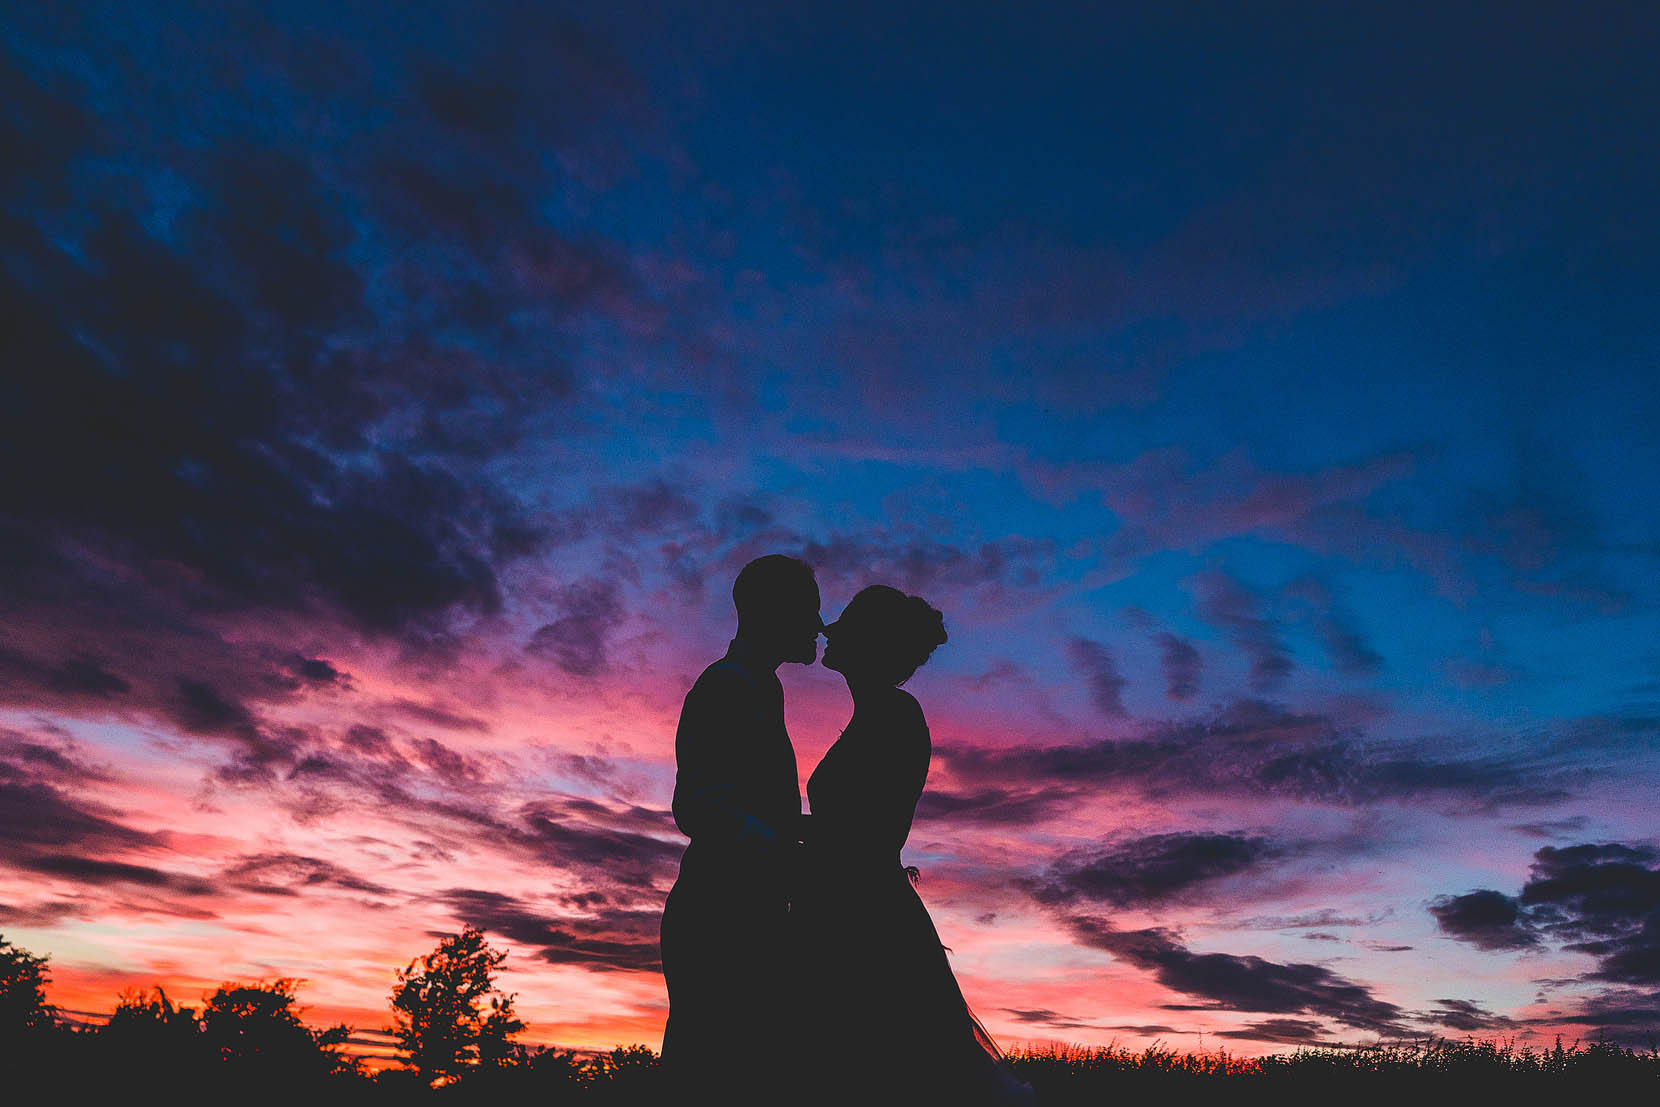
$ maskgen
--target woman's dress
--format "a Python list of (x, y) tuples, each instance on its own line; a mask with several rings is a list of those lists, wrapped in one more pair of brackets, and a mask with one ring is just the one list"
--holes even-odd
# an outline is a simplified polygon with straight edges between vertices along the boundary
[(876, 701), (860, 704), (844, 732), (815, 770), (807, 786), (811, 811), (802, 884), (792, 904), (792, 924), (801, 943), (809, 1034), (801, 1083), (821, 1103), (1013, 1104), (1034, 1102), (1029, 1088), (1018, 1081), (964, 1001), (935, 928), (899, 857), (927, 776), (931, 747), (923, 713), (909, 694), (896, 688)]

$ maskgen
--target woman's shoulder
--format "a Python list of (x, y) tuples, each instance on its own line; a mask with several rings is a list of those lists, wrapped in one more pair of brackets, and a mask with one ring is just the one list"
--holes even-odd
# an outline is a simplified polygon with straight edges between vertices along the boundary
[(928, 741), (928, 730), (925, 715), (919, 702), (908, 692), (901, 688), (894, 687), (889, 709), (891, 719), (897, 728), (905, 733), (916, 737), (925, 745)]

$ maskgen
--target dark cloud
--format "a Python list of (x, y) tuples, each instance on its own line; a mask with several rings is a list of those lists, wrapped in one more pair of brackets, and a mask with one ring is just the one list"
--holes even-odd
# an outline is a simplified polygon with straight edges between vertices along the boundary
[(1355, 805), (1385, 801), (1435, 803), (1456, 811), (1479, 811), (1557, 801), (1564, 797), (1565, 774), (1542, 757), (1521, 753), (1452, 759), (1436, 753), (1428, 743), (1365, 742), (1356, 730), (1325, 714), (1293, 712), (1258, 700), (1237, 701), (1204, 719), (1164, 724), (1133, 738), (1107, 739), (1087, 744), (1001, 750), (940, 745), (935, 752), (962, 782), (1030, 783), (1047, 787), (1132, 787), (1158, 799), (1187, 795), (1260, 795)]
[(1203, 670), (1202, 658), (1197, 649), (1188, 641), (1170, 633), (1163, 633), (1159, 635), (1160, 659), (1166, 683), (1166, 694), (1172, 701), (1183, 702), (1191, 699), (1198, 693)]
[(1450, 936), (1486, 950), (1523, 949), (1538, 946), (1538, 937), (1522, 924), (1519, 901), (1494, 890), (1482, 889), (1462, 895), (1441, 897), (1431, 904), (1430, 909), (1442, 931)]
[(86, 886), (129, 885), (164, 889), (181, 895), (202, 897), (216, 894), (218, 889), (212, 882), (191, 876), (161, 870), (147, 865), (79, 855), (52, 853), (22, 856), (14, 862), (21, 868), (39, 874), (66, 878)]
[(1124, 716), (1126, 711), (1122, 701), (1122, 694), (1125, 684), (1111, 652), (1101, 643), (1083, 637), (1074, 637), (1068, 642), (1067, 653), (1073, 665), (1084, 677), (1089, 690), (1090, 702), (1100, 714), (1110, 717)]
[(1003, 1008), (1015, 1021), (1023, 1024), (1042, 1026), (1058, 1030), (1081, 1029), (1103, 1029), (1145, 1035), (1152, 1035), (1178, 1032), (1172, 1027), (1160, 1024), (1102, 1024), (1089, 1022), (1045, 1008), (1026, 1009), (1022, 1008)]
[(322, 686), (346, 683), (349, 679), (347, 675), (339, 670), (330, 662), (321, 658), (308, 658), (302, 655), (297, 654), (290, 657), (288, 661), (289, 670), (298, 678), (310, 684)]
[(1530, 924), (1559, 942), (1565, 940), (1564, 948), (1593, 955), (1599, 960), (1595, 978), (1622, 984), (1660, 986), (1660, 867), (1655, 867), (1656, 852), (1649, 848), (1606, 843), (1540, 848), (1520, 897), (1528, 912)]
[(1301, 963), (1281, 964), (1253, 956), (1194, 953), (1163, 928), (1120, 932), (1101, 919), (1073, 914), (1065, 920), (1076, 939), (1086, 945), (1107, 951), (1123, 962), (1151, 971), (1159, 982), (1170, 989), (1208, 1001), (1208, 1008), (1277, 1014), (1303, 1014), (1324, 1017), (1356, 1029), (1392, 1037), (1404, 1036), (1403, 1012), (1393, 1004), (1376, 997), (1367, 986), (1346, 979), (1321, 966)]
[(1511, 829), (1536, 838), (1555, 838), (1573, 836), (1582, 833), (1589, 821), (1585, 816), (1575, 816), (1562, 819), (1530, 822), (1512, 825)]
[(1322, 641), (1337, 670), (1347, 675), (1370, 676), (1377, 674), (1383, 667), (1383, 661), (1357, 629), (1335, 613), (1328, 613), (1317, 622), (1316, 627)]
[(511, 829), (513, 840), (550, 865), (589, 878), (593, 887), (626, 887), (639, 891), (665, 886), (684, 849), (684, 841), (659, 838), (653, 834), (671, 832), (671, 826), (660, 811), (636, 807), (616, 809), (592, 801), (569, 799), (526, 805)]
[(1331, 586), (1319, 578), (1311, 575), (1302, 577), (1290, 583), (1285, 590), (1287, 597), (1299, 603), (1304, 617), (1312, 619), (1314, 629), (1336, 670), (1350, 676), (1372, 676), (1382, 670), (1382, 659), (1355, 625), (1355, 616), (1335, 597)]
[(1421, 1016), (1422, 1021), (1460, 1031), (1471, 1032), (1508, 1028), (1515, 1025), (1512, 1019), (1492, 1013), (1473, 1001), (1443, 998), (1435, 1000), (1435, 1008)]
[(401, 697), (391, 705), (399, 712), (425, 723), (451, 730), (460, 731), (487, 732), (490, 726), (484, 719), (432, 703), (421, 703)]
[(527, 648), (531, 653), (549, 658), (565, 672), (578, 676), (593, 676), (607, 668), (607, 642), (610, 635), (622, 622), (625, 614), (617, 586), (613, 581), (590, 579), (562, 587), (555, 595), (560, 616), (536, 630)]
[(219, 878), (227, 884), (243, 890), (267, 895), (296, 896), (306, 890), (321, 887), (332, 887), (374, 895), (389, 894), (388, 888), (355, 875), (337, 865), (321, 859), (281, 852), (244, 855), (220, 873)]
[[(120, 887), (159, 890), (190, 897), (205, 897), (213, 891), (211, 884), (190, 875), (168, 872), (134, 858), (166, 849), (165, 836), (143, 831), (119, 821), (117, 813), (84, 797), (89, 785), (105, 780), (103, 773), (83, 765), (71, 750), (49, 745), (13, 731), (0, 731), (0, 866), (19, 872), (63, 879), (88, 888)], [(60, 903), (60, 907), (16, 910), (80, 913)]]
[(1074, 800), (1076, 794), (1070, 789), (1016, 789), (988, 787), (965, 792), (930, 785), (916, 805), (915, 816), (918, 821), (941, 821), (961, 825), (1027, 825), (1048, 818)]
[(181, 676), (175, 680), (175, 694), (172, 700), (172, 719), (183, 729), (192, 733), (217, 735), (232, 734), (255, 740), (259, 734), (253, 715), (243, 704), (224, 694), (210, 683)]
[(71, 846), (78, 849), (100, 849), (117, 851), (158, 844), (155, 836), (118, 822), (110, 811), (84, 800), (72, 799), (57, 788), (12, 765), (0, 761), (0, 838), (13, 860), (39, 848)]
[(496, 892), (453, 888), (442, 896), (444, 901), (460, 920), (536, 949), (536, 956), (551, 964), (575, 964), (599, 971), (607, 970), (661, 972), (658, 933), (661, 921), (661, 907), (635, 910), (601, 908), (580, 916), (545, 914), (522, 901)]
[(1524, 1020), (1529, 1024), (1551, 1026), (1564, 1023), (1594, 1027), (1599, 1038), (1638, 1048), (1653, 1048), (1655, 1027), (1660, 1024), (1660, 991), (1648, 991), (1626, 988), (1614, 988), (1600, 994), (1590, 997), (1574, 1010)]
[(351, 750), (378, 759), (407, 763), (397, 751), (392, 741), (382, 729), (364, 724), (352, 724), (343, 735), (344, 744)]
[(1094, 852), (1081, 852), (1056, 861), (1028, 888), (1039, 902), (1052, 905), (1086, 901), (1128, 907), (1168, 902), (1187, 898), (1197, 889), (1216, 880), (1255, 870), (1284, 851), (1266, 839), (1237, 833), (1226, 834), (1177, 832), (1130, 839)]
[(1215, 1032), (1215, 1036), (1225, 1038), (1268, 1042), (1290, 1045), (1313, 1045), (1328, 1037), (1328, 1032), (1323, 1024), (1314, 1021), (1282, 1018), (1248, 1023), (1236, 1029)]
[(610, 528), (616, 534), (627, 537), (680, 533), (690, 527), (702, 514), (700, 507), (687, 490), (658, 479), (645, 484), (610, 489), (595, 496)]
[(1289, 648), (1276, 625), (1264, 614), (1262, 602), (1238, 581), (1220, 570), (1207, 570), (1196, 577), (1194, 583), (1199, 614), (1207, 621), (1225, 630), (1250, 660), (1250, 686), (1255, 691), (1262, 692), (1280, 688), (1292, 673), (1294, 666)]
[(1525, 948), (1551, 940), (1564, 949), (1593, 955), (1598, 965), (1588, 978), (1623, 985), (1651, 987), (1660, 983), (1660, 868), (1654, 848), (1618, 843), (1589, 843), (1565, 847), (1543, 847), (1535, 853), (1529, 879), (1514, 899), (1492, 889), (1439, 899), (1430, 907), (1446, 933), (1484, 949)]
[[(554, 224), (549, 215), (618, 144), (603, 119), (638, 118), (642, 88), (619, 57), (563, 20), (538, 11), (413, 21), (402, 35), (335, 33), (321, 52), (265, 21), (178, 19), (161, 39), (128, 20), (66, 21), (43, 9), (15, 26), (0, 49), (0, 88), (9, 107), (0, 124), (0, 224), (11, 259), (0, 278), (8, 389), (0, 411), (0, 467), (29, 476), (0, 487), (0, 697), (9, 703), (149, 713), (205, 736), (226, 737), (255, 725), (262, 701), (345, 684), (333, 662), (278, 639), (298, 621), (391, 639), (412, 650), (451, 646), (458, 621), (502, 609), (504, 571), (545, 547), (558, 525), (555, 511), (526, 509), (495, 463), (527, 438), (557, 449), (582, 393), (569, 355), (593, 317), (638, 322), (653, 305), (624, 249)], [(228, 60), (257, 56), (265, 81), (226, 81)], [(642, 495), (620, 505), (629, 519), (664, 514), (664, 500)], [(270, 758), (243, 751), (244, 776)], [(340, 8), (341, 29), (366, 17)]]
[(71, 900), (45, 900), (33, 903), (14, 905), (0, 903), (0, 921), (9, 926), (46, 928), (54, 926), (67, 919), (79, 917), (86, 913), (86, 904)]

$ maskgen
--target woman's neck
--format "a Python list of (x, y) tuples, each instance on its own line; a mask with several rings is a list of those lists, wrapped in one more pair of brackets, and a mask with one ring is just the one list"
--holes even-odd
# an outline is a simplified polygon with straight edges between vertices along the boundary
[(849, 677), (847, 683), (854, 702), (854, 708), (857, 712), (861, 706), (872, 704), (883, 697), (892, 690), (892, 685), (875, 679)]

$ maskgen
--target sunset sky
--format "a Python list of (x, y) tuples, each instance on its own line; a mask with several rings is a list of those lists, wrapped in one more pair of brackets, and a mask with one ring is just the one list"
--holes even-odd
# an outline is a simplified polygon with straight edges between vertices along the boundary
[[(1424, 1035), (1636, 1040), (1660, 1024), (1660, 53), (1660, 9), (1626, 4), (635, 4), (97, 3), (13, 5), (0, 36), (0, 334), (0, 935), (52, 960), (51, 1000), (70, 1011), (107, 1012), (123, 988), (156, 984), (191, 1003), (223, 981), (298, 976), (308, 1021), (385, 1026), (394, 970), (468, 923), (502, 949), (530, 1042), (659, 1045), (666, 1008), (656, 931), (684, 842), (670, 819), (674, 724), (685, 689), (732, 636), (731, 578), (754, 555), (790, 552), (816, 567), (828, 620), (865, 583), (896, 584), (944, 610), (951, 640), (911, 682), (934, 736), (933, 769), (906, 852), (970, 1002), (999, 1040), (1260, 1051)], [(781, 669), (803, 782), (851, 712), (836, 673)]]

